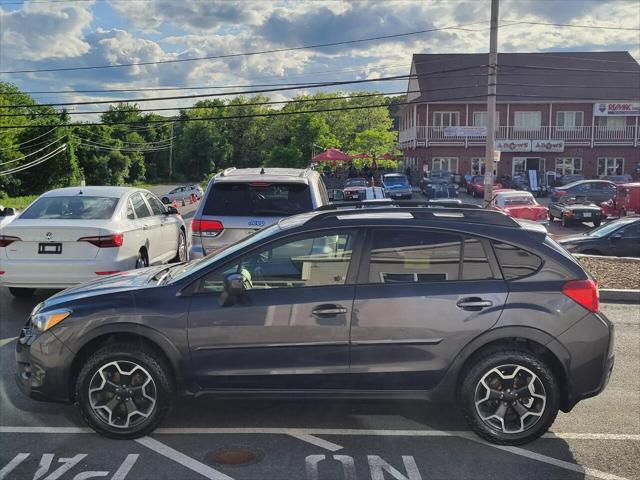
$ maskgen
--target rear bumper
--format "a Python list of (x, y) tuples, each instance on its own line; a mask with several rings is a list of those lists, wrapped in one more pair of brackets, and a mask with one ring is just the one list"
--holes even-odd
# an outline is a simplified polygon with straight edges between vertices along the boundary
[(113, 259), (69, 260), (59, 261), (35, 259), (31, 260), (15, 260), (2, 258), (2, 269), (5, 273), (0, 278), (0, 284), (9, 287), (34, 288), (65, 288), (89, 281), (101, 277), (95, 272), (105, 272), (124, 271), (132, 269), (135, 264), (135, 259)]
[(33, 399), (40, 400), (66, 403), (71, 401), (69, 374), (74, 354), (51, 332), (46, 332), (39, 334), (24, 328), (16, 344), (16, 382), (22, 392)]

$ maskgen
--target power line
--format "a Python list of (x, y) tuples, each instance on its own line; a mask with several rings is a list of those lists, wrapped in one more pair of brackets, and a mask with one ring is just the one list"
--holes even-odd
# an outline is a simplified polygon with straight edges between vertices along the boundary
[(0, 151), (11, 150), (9, 149), (19, 148), (47, 135), (54, 131), (57, 127), (53, 127), (52, 129), (47, 132), (44, 133), (24, 142), (14, 145), (10, 147), (7, 147), (0, 149)]
[(0, 71), (1, 74), (13, 74), (47, 72), (74, 71), (85, 70), (119, 68), (137, 66), (168, 64), (207, 60), (225, 59), (275, 53), (295, 51), (361, 43), (373, 41), (412, 36), (446, 30), (460, 30), (467, 26), (487, 23), (484, 21), (477, 21), (464, 24), (435, 28), (403, 33), (387, 35), (319, 44), (313, 44), (300, 46), (239, 53), (227, 54), (179, 59), (164, 60), (143, 62), (135, 62), (119, 64), (102, 65), (98, 65), (79, 67), (66, 67), (42, 69), (30, 69), (7, 71)]
[[(305, 87), (295, 86), (266, 89), (249, 90), (230, 92), (201, 94), (183, 95), (163, 97), (143, 97), (131, 99), (100, 100), (92, 101), (51, 103), (39, 104), (40, 107), (70, 106), (102, 104), (121, 103), (127, 103), (174, 100), (215, 97), (228, 96), (235, 96), (249, 94), (276, 92), (282, 91), (297, 90), (303, 88), (320, 88), (324, 87), (377, 82), (386, 81), (405, 80), (411, 78), (419, 78), (430, 75), (442, 73), (457, 72), (484, 67), (487, 65), (475, 65), (473, 66), (461, 67), (420, 74), (397, 75), (395, 76), (345, 81), (321, 82), (307, 84)], [(19, 104), (15, 105), (5, 105), (0, 108), (21, 108), (34, 106), (26, 104)]]
[(107, 147), (80, 142), (78, 145), (88, 148), (92, 148), (97, 150), (108, 151), (118, 151), (128, 153), (133, 153), (137, 152), (142, 153), (152, 152), (165, 151), (171, 147), (168, 145), (162, 148), (146, 149), (136, 149), (116, 147)]
[(11, 174), (18, 173), (38, 165), (46, 161), (67, 149), (67, 145), (63, 144), (55, 150), (46, 154), (42, 157), (24, 165), (7, 170), (0, 171), (0, 176), (5, 176)]
[[(631, 31), (640, 31), (640, 28), (622, 27), (595, 25), (568, 24), (564, 23), (551, 23), (543, 22), (523, 21), (519, 21), (519, 23), (529, 25), (553, 26), (575, 28), (599, 29), (608, 30)], [(516, 20), (510, 20), (512, 21), (516, 21)], [(506, 21), (511, 21), (509, 20), (505, 20)]]
[(3, 162), (0, 162), (0, 165), (4, 165), (17, 162), (34, 155), (60, 142), (64, 137), (61, 137), (43, 147), (37, 150), (27, 154), (22, 157)]

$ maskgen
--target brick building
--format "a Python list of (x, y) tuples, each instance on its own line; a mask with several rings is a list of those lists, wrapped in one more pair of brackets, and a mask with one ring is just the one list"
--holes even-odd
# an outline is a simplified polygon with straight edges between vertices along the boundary
[[(502, 151), (496, 175), (516, 175), (531, 169), (560, 174), (581, 174), (588, 178), (625, 173), (637, 180), (640, 172), (640, 66), (628, 52), (558, 52), (554, 53), (505, 53), (498, 56), (496, 148)], [(404, 162), (415, 171), (446, 169), (462, 174), (484, 174), (486, 131), (487, 54), (415, 54), (413, 58), (409, 83), (407, 97), (408, 104), (400, 111), (399, 141), (404, 153)]]

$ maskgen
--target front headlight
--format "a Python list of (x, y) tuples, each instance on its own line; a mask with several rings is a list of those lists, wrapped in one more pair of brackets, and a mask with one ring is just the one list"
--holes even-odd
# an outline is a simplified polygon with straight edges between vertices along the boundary
[(54, 326), (66, 318), (72, 313), (71, 310), (65, 309), (56, 309), (58, 310), (53, 310), (43, 313), (39, 313), (31, 317), (31, 322), (34, 327), (39, 331), (43, 332)]

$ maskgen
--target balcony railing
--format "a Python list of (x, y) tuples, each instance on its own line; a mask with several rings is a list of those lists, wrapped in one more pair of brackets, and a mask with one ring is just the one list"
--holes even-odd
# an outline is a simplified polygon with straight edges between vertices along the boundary
[[(588, 126), (569, 127), (559, 126), (543, 126), (531, 129), (527, 129), (511, 126), (502, 126), (496, 127), (496, 140), (563, 140), (567, 142), (586, 143), (603, 143), (640, 145), (640, 128), (633, 125), (627, 125), (622, 127)], [(445, 135), (445, 127), (421, 126), (414, 126), (399, 132), (399, 140), (401, 144), (417, 141), (422, 144), (433, 141), (438, 143), (450, 141), (457, 142), (483, 142), (487, 136), (457, 136)]]

